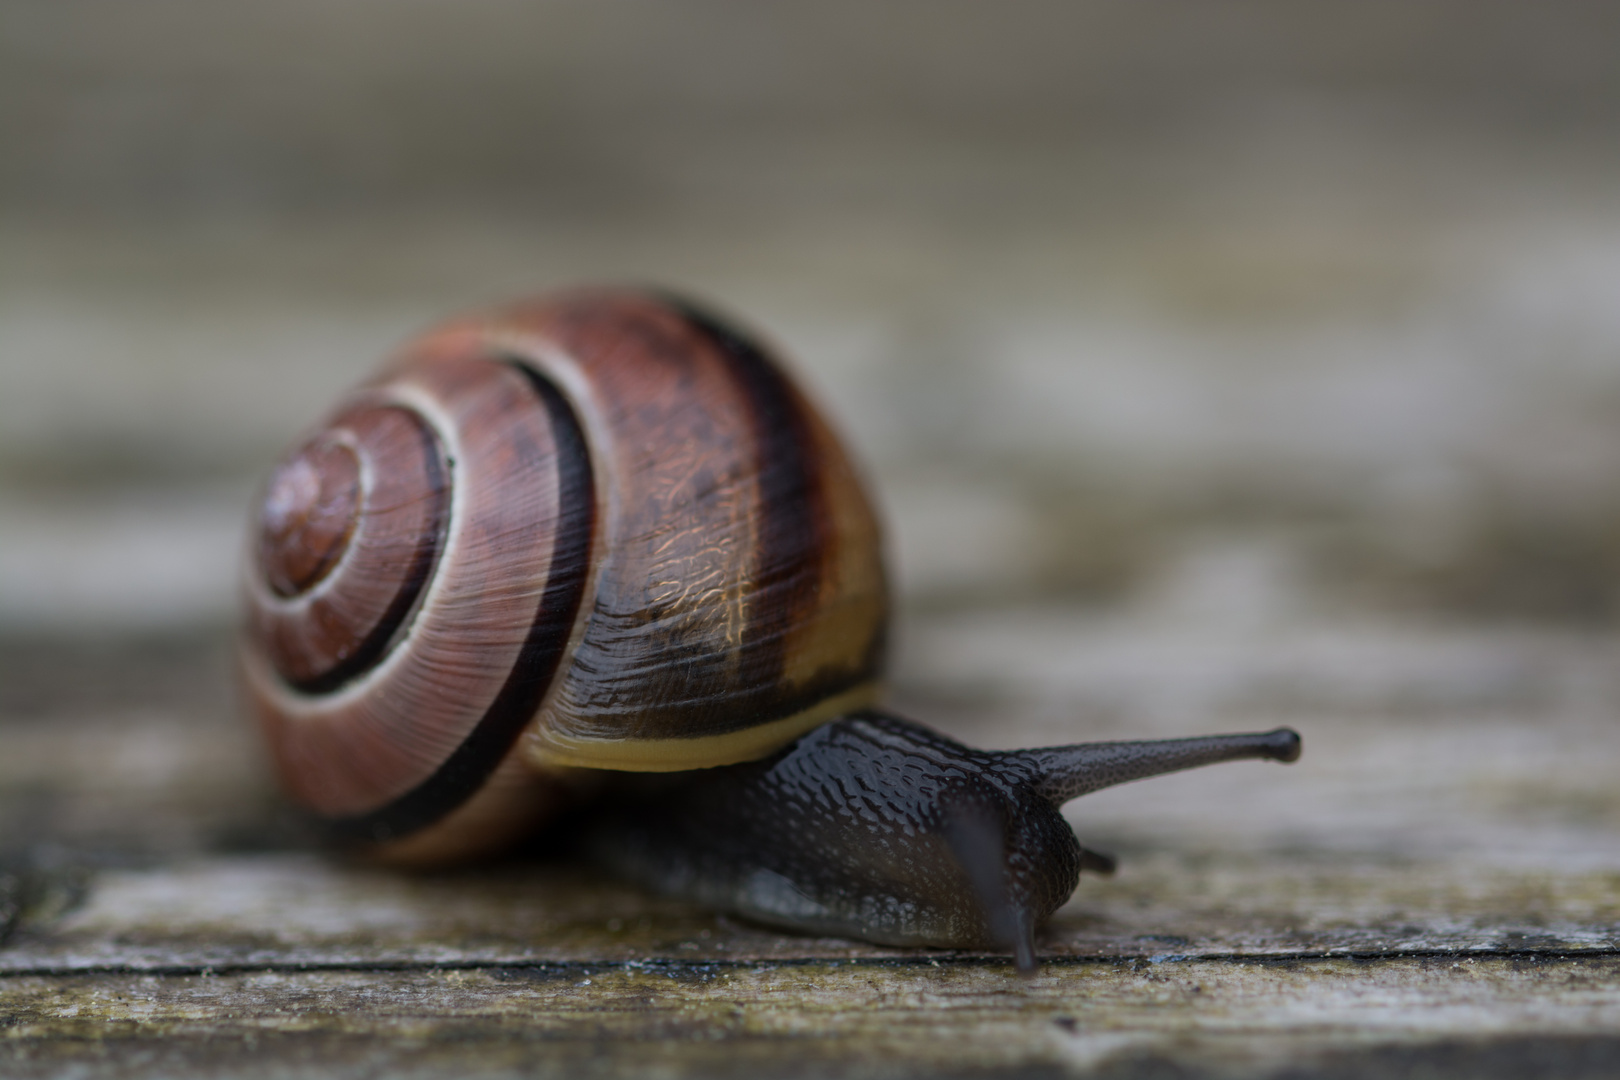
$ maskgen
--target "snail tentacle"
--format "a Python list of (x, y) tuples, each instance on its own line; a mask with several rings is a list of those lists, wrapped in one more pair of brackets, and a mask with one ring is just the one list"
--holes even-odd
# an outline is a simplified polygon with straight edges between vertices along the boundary
[(1035, 951), (1036, 912), (1032, 911), (1027, 898), (1016, 893), (1008, 881), (1007, 822), (1000, 808), (977, 802), (960, 802), (944, 812), (944, 833), (952, 853), (969, 880), (977, 897), (988, 933), (995, 945), (1012, 950), (1018, 972), (1029, 973), (1038, 969)]
[(1285, 727), (1266, 732), (1161, 740), (1087, 743), (1017, 752), (1032, 763), (1041, 776), (1038, 787), (1041, 794), (1058, 806), (1081, 795), (1124, 783), (1215, 763), (1248, 759), (1272, 760), (1287, 763), (1298, 759), (1302, 744), (1298, 733)]
[(1102, 876), (1111, 876), (1116, 872), (1118, 864), (1114, 856), (1088, 848), (1082, 847), (1080, 852), (1081, 866), (1082, 871), (1089, 872)]

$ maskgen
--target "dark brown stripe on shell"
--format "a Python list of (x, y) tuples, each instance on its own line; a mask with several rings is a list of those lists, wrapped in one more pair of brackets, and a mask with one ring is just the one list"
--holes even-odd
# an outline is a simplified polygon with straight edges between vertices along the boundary
[(527, 380), (548, 413), (556, 449), (558, 480), (557, 521), (546, 586), (525, 642), (499, 693), (469, 735), (430, 777), (381, 809), (328, 822), (329, 831), (339, 840), (381, 842), (409, 835), (440, 820), (467, 801), (498, 767), (538, 708), (563, 658), (586, 584), (597, 515), (592, 466), (581, 426), (570, 404), (548, 378), (515, 359), (507, 363)]
[(784, 696), (781, 681), (791, 630), (816, 607), (820, 591), (826, 534), (825, 507), (813, 432), (796, 390), (764, 349), (724, 321), (685, 298), (662, 293), (662, 299), (716, 346), (748, 401), (758, 463), (760, 523), (758, 532), (757, 577), (752, 591), (750, 619), (744, 632), (743, 663), (738, 679), (744, 697), (757, 697), (761, 709), (756, 721), (765, 722), (798, 710), (802, 703)]
[(421, 533), (412, 556), (410, 567), (393, 599), (378, 621), (351, 653), (323, 672), (304, 678), (287, 678), (288, 684), (298, 691), (311, 695), (331, 693), (374, 667), (387, 652), (407, 619), (414, 610), (442, 549), (449, 516), (449, 489), (439, 442), (430, 425), (414, 411), (400, 408), (413, 421), (419, 436), (427, 487), (426, 498), (433, 502), (427, 519), (430, 523)]

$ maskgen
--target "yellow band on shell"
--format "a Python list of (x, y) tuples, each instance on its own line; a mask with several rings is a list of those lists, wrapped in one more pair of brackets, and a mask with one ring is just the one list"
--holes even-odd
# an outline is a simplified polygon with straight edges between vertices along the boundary
[(530, 764), (543, 767), (560, 766), (642, 772), (669, 772), (721, 766), (763, 758), (813, 728), (840, 715), (874, 705), (882, 695), (879, 683), (867, 683), (825, 700), (807, 710), (770, 723), (713, 736), (638, 740), (585, 739), (533, 727), (525, 733), (522, 754)]

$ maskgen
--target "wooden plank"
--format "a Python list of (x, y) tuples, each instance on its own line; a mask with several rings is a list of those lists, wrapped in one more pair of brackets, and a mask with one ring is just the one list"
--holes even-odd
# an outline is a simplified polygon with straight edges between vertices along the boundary
[(277, 1075), (297, 1063), (313, 1075), (509, 1075), (534, 1071), (573, 1075), (978, 1075), (1015, 1070), (1022, 1074), (1252, 1075), (1284, 1066), (1350, 1073), (1374, 1066), (1477, 1065), (1493, 1056), (1517, 1065), (1528, 1052), (1568, 1075), (1584, 1075), (1582, 1063), (1620, 1048), (1620, 957), (1560, 961), (1455, 957), (1399, 960), (1052, 962), (1035, 979), (1017, 979), (1005, 965), (931, 961), (543, 964), (473, 970), (294, 972), (277, 969), (222, 975), (25, 977), (6, 980), (4, 1064), (10, 1076), (50, 1075), (70, 1062), (78, 1075), (125, 1075), (133, 1063), (167, 1075)]
[(101, 657), (106, 685), (73, 681), (66, 653), (13, 651), (0, 661), (0, 926), (0, 1073), (7, 1075), (399, 1074), (828, 1075), (1261, 1075), (1299, 1070), (1517, 1076), (1551, 1062), (1561, 1075), (1603, 1075), (1620, 1063), (1620, 795), (1610, 776), (1620, 745), (1612, 641), (1587, 634), (1326, 626), (1221, 638), (1204, 629), (1028, 611), (940, 617), (911, 627), (902, 694), (908, 709), (984, 746), (1038, 742), (1296, 722), (1308, 743), (1299, 766), (1239, 765), (1099, 793), (1072, 806), (1081, 836), (1122, 858), (1117, 877), (1087, 879), (1044, 934), (1042, 974), (1019, 980), (1002, 958), (789, 936), (622, 887), (583, 867), (532, 857), (455, 873), (412, 877), (323, 855), (275, 798), (250, 735), (234, 718), (222, 644), (204, 639)]
[[(82, 903), (44, 927), (24, 928), (0, 954), (0, 975), (219, 969), (426, 965), (443, 966), (584, 962), (863, 959), (917, 955), (835, 939), (787, 935), (639, 893), (576, 866), (525, 865), (425, 878), (345, 866), (309, 853), (210, 858), (184, 864), (97, 873)], [(1438, 881), (1431, 867), (1294, 861), (1278, 866), (1253, 857), (1219, 864), (1180, 853), (1138, 858), (1115, 880), (1088, 881), (1042, 936), (1043, 955), (1077, 958), (1301, 957), (1446, 953), (1600, 955), (1620, 950), (1620, 876), (1608, 871), (1549, 878), (1538, 870), (1450, 872)]]

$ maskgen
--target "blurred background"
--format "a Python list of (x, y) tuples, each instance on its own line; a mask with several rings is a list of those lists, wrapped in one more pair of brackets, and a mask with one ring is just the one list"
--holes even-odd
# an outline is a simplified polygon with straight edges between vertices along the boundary
[[(706, 297), (780, 342), (865, 462), (887, 520), (902, 605), (896, 678), (902, 697), (968, 729), (991, 701), (1025, 718), (1010, 742), (1063, 730), (1181, 730), (1267, 714), (1510, 716), (1491, 768), (1523, 758), (1525, 726), (1569, 700), (1606, 721), (1610, 688), (1558, 674), (1584, 648), (1605, 657), (1620, 592), (1620, 8), (1576, 2), (927, 2), (778, 5), (714, 2), (2, 0), (0, 10), (0, 702), (12, 747), (60, 747), (49, 720), (72, 714), (151, 791), (177, 775), (237, 783), (240, 735), (199, 738), (198, 717), (234, 725), (223, 641), (251, 487), (284, 445), (393, 346), (445, 314), (578, 281), (662, 283)], [(62, 822), (92, 784), (35, 780), (39, 758), (13, 751), (10, 797)], [(1588, 801), (1565, 810), (1614, 834), (1620, 809), (1595, 772)]]

